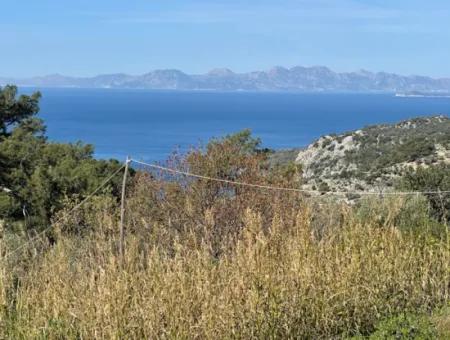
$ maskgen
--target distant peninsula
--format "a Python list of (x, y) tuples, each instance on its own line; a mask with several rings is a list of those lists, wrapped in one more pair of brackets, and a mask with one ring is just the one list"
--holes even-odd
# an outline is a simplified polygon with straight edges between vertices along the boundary
[(409, 91), (411, 92), (406, 92), (396, 93), (397, 98), (398, 97), (425, 97), (444, 98), (450, 98), (450, 91), (448, 92), (434, 91), (436, 92), (427, 92), (413, 91)]
[(326, 67), (320, 66), (307, 67), (297, 66), (292, 68), (276, 67), (266, 71), (256, 71), (245, 73), (236, 73), (228, 69), (215, 69), (205, 74), (188, 74), (176, 69), (156, 70), (142, 75), (114, 74), (100, 75), (92, 77), (71, 77), (58, 74), (21, 79), (0, 77), (0, 85), (15, 84), (21, 86), (44, 87), (88, 88), (146, 89), (153, 90), (192, 90), (215, 91), (267, 91), (300, 92), (384, 92), (396, 94), (419, 93), (435, 94), (450, 93), (450, 78), (435, 78), (414, 75), (406, 76), (383, 72), (372, 72), (364, 70), (343, 73), (335, 72)]

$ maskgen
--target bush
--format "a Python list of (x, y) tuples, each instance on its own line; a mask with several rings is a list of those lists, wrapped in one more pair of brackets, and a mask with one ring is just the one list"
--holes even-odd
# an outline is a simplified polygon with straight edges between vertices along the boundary
[(446, 226), (438, 222), (430, 217), (430, 211), (426, 197), (422, 196), (412, 196), (399, 197), (388, 196), (384, 197), (365, 197), (356, 205), (357, 209), (356, 214), (361, 223), (365, 221), (370, 220), (381, 227), (389, 225), (395, 225), (399, 230), (417, 235), (424, 234), (440, 238), (446, 236)]
[[(442, 164), (426, 168), (420, 167), (415, 170), (414, 169), (410, 169), (405, 173), (400, 182), (399, 187), (401, 189), (415, 191), (429, 192), (444, 191), (450, 191), (450, 164)], [(450, 221), (450, 194), (446, 193), (447, 194), (424, 194), (430, 206), (430, 214), (439, 221), (444, 223)]]
[(393, 340), (401, 339), (432, 340), (437, 338), (437, 332), (434, 326), (428, 317), (411, 314), (406, 314), (404, 313), (397, 316), (383, 320), (376, 327), (376, 331), (368, 338), (371, 339), (376, 340), (380, 339)]

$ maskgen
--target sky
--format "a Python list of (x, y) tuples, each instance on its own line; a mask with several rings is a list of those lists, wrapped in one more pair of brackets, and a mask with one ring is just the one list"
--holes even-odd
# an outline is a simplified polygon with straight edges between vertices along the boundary
[(75, 76), (89, 76), (108, 73), (142, 74), (155, 69), (179, 69), (189, 73), (203, 73), (215, 68), (226, 67), (238, 72), (268, 69), (277, 65), (285, 67), (323, 65), (337, 71), (367, 70), (393, 72), (407, 75), (416, 74), (450, 78), (450, 0), (201, 0), (0, 0), (0, 77), (25, 77), (58, 73)]

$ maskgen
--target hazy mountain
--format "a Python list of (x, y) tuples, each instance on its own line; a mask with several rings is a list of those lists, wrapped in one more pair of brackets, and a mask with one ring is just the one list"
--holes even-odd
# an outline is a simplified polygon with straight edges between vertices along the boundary
[(363, 70), (357, 72), (337, 73), (323, 66), (307, 67), (296, 66), (292, 68), (275, 67), (267, 71), (258, 71), (246, 73), (235, 73), (228, 69), (215, 69), (205, 74), (195, 75), (190, 75), (177, 70), (157, 70), (141, 75), (114, 74), (91, 77), (70, 77), (57, 74), (25, 79), (0, 78), (0, 85), (12, 83), (22, 86), (55, 87), (107, 88), (171, 89), (176, 90), (210, 90), (233, 91), (245, 90), (258, 91), (327, 91), (372, 92), (405, 92), (418, 91), (430, 93), (450, 93), (450, 78), (442, 78), (438, 79), (424, 76), (405, 76), (382, 72), (375, 73)]

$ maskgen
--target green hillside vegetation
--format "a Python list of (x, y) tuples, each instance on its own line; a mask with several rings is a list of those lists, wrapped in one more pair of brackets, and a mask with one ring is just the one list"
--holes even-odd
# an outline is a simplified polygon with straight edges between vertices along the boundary
[(437, 147), (442, 146), (445, 150), (450, 150), (450, 118), (443, 116), (438, 116), (431, 118), (419, 118), (413, 119), (394, 125), (381, 125), (371, 126), (363, 129), (361, 134), (355, 134), (355, 142), (359, 144), (359, 149), (350, 151), (346, 153), (346, 160), (350, 163), (355, 163), (360, 171), (355, 171), (355, 176), (365, 176), (369, 172), (373, 172), (370, 176), (376, 176), (378, 171), (382, 171), (387, 168), (403, 163), (409, 163), (413, 162), (419, 164), (431, 165), (436, 164), (444, 160), (443, 156), (436, 155)]
[[(412, 191), (419, 191), (424, 192), (435, 191), (437, 188), (441, 191), (445, 191), (450, 192), (450, 164), (439, 164), (439, 165), (423, 168), (425, 167), (420, 167), (416, 170), (410, 169), (405, 172), (398, 184), (398, 187), (403, 190)], [(425, 194), (429, 205), (430, 212), (434, 218), (444, 223), (450, 223), (450, 194), (446, 193), (447, 194)]]
[[(358, 130), (336, 135), (323, 136), (306, 148), (299, 151), (295, 161), (303, 167), (302, 188), (324, 191), (354, 192), (346, 196), (347, 200), (355, 202), (362, 196), (357, 193), (361, 191), (384, 192), (404, 190), (432, 191), (438, 188), (443, 191), (448, 190), (448, 176), (446, 170), (450, 164), (450, 118), (442, 115), (422, 117), (407, 120), (394, 124), (385, 124), (371, 126)], [(437, 206), (436, 197), (429, 197), (434, 210)], [(441, 209), (448, 209), (447, 203), (439, 203)], [(446, 197), (440, 196), (440, 200), (447, 201)], [(412, 180), (406, 184), (405, 178)], [(417, 179), (412, 179), (417, 174)], [(440, 179), (436, 180), (439, 173)]]
[[(4, 227), (0, 235), (0, 338), (15, 339), (147, 339), (340, 339), (422, 339), (447, 338), (450, 333), (450, 239), (447, 226), (448, 206), (441, 204), (442, 199), (424, 195), (362, 198), (358, 205), (324, 196), (242, 186), (170, 173), (137, 165), (127, 185), (125, 225), (125, 255), (122, 262), (118, 248), (120, 203), (117, 197), (120, 175), (106, 188), (71, 214), (74, 205), (121, 165), (117, 161), (94, 161), (91, 146), (50, 143), (46, 140), (41, 122), (35, 118), (39, 96), (17, 98), (14, 87), (2, 89), (0, 109), (5, 128), (0, 142), (2, 171), (1, 186), (18, 194), (2, 193)], [(163, 166), (216, 178), (268, 186), (299, 188), (303, 182), (303, 166), (291, 162), (275, 164), (268, 162), (270, 153), (261, 148), (261, 141), (246, 131), (213, 140), (204, 147), (170, 157)], [(430, 167), (424, 170), (412, 170), (397, 184), (412, 191), (448, 185), (447, 169)], [(6, 118), (16, 104), (20, 113), (12, 124)], [(52, 226), (50, 232), (34, 239), (35, 231)], [(21, 215), (23, 204), (33, 218)]]

